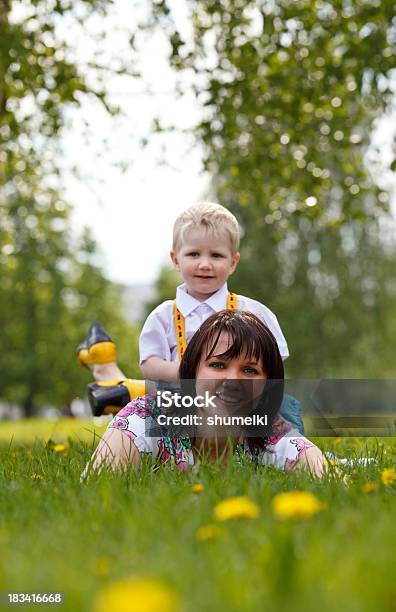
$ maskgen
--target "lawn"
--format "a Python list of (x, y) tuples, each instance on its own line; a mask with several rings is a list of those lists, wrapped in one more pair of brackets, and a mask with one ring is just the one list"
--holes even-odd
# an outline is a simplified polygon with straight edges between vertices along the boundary
[[(235, 459), (225, 468), (218, 464), (204, 465), (196, 471), (182, 474), (168, 466), (155, 471), (147, 463), (138, 474), (131, 470), (124, 474), (104, 473), (81, 485), (78, 479), (94, 444), (92, 423), (63, 422), (49, 425), (31, 422), (2, 424), (0, 431), (0, 591), (42, 593), (64, 592), (65, 600), (62, 611), (117, 611), (115, 600), (122, 602), (120, 610), (196, 612), (284, 610), (324, 612), (341, 608), (350, 612), (392, 610), (396, 599), (395, 562), (396, 540), (396, 481), (384, 483), (381, 476), (384, 469), (396, 467), (396, 439), (376, 440), (320, 440), (321, 446), (341, 456), (373, 456), (377, 460), (367, 467), (360, 464), (345, 468), (341, 476), (332, 469), (322, 481), (312, 479), (309, 475), (285, 474), (272, 468), (258, 467)], [(279, 493), (296, 490), (313, 493), (316, 505), (307, 506), (304, 518), (281, 518), (275, 513), (274, 500)], [(245, 496), (253, 503), (239, 513), (247, 515), (224, 521), (215, 516), (215, 508), (223, 500), (235, 496)], [(239, 512), (235, 501), (230, 514)]]

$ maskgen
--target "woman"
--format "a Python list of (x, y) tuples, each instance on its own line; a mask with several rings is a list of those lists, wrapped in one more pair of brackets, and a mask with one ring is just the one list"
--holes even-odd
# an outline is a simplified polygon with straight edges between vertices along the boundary
[[(195, 381), (192, 394), (203, 396), (207, 393), (214, 399), (215, 408), (201, 408), (198, 414), (202, 422), (189, 436), (172, 434), (170, 430), (153, 436), (147, 435), (149, 423), (157, 419), (162, 410), (158, 407), (156, 395), (149, 395), (134, 399), (113, 418), (84, 472), (85, 477), (91, 470), (100, 470), (106, 466), (116, 469), (132, 464), (136, 469), (140, 466), (143, 455), (150, 455), (153, 460), (175, 463), (179, 469), (184, 470), (197, 464), (203, 452), (212, 459), (227, 460), (227, 450), (231, 448), (247, 455), (261, 464), (271, 464), (288, 472), (293, 469), (307, 469), (317, 476), (322, 476), (325, 459), (319, 449), (296, 430), (278, 414), (283, 394), (283, 364), (276, 341), (269, 329), (252, 313), (241, 311), (224, 311), (214, 314), (205, 321), (190, 341), (180, 364), (180, 379), (185, 392), (189, 381)], [(215, 414), (221, 416), (239, 415), (265, 417), (265, 428), (235, 426), (219, 430), (208, 426), (209, 418)]]

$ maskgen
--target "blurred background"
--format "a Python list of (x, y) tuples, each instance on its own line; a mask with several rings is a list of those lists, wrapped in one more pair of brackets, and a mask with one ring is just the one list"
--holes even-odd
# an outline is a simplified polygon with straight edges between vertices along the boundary
[(90, 373), (78, 367), (74, 351), (92, 321), (100, 320), (118, 345), (121, 367), (132, 377), (139, 377), (137, 341), (142, 321), (154, 306), (173, 295), (180, 278), (168, 267), (172, 225), (177, 213), (200, 199), (219, 201), (236, 215), (243, 231), (241, 261), (229, 288), (262, 301), (277, 314), (292, 353), (286, 364), (287, 377), (395, 378), (394, 346), (396, 339), (395, 212), (396, 130), (396, 20), (393, 1), (226, 0), (1, 0), (0, 13), (0, 419), (85, 413), (87, 406), (76, 398), (83, 398)]

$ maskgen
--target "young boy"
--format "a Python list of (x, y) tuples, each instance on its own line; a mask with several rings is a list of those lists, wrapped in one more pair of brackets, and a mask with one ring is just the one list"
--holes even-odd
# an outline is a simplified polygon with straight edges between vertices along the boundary
[[(185, 326), (185, 338), (186, 344), (200, 326), (210, 315), (227, 307), (228, 295), (227, 280), (234, 271), (240, 259), (239, 249), (240, 235), (238, 223), (235, 217), (221, 205), (212, 203), (201, 203), (190, 207), (178, 216), (174, 225), (172, 250), (170, 254), (175, 269), (180, 272), (184, 283), (177, 288), (176, 301), (168, 300), (159, 305), (148, 317), (141, 332), (139, 345), (140, 351), (140, 368), (145, 379), (160, 380), (177, 380), (180, 349), (177, 340), (176, 329), (178, 325), (177, 316)], [(231, 294), (234, 298), (234, 308), (253, 312), (267, 325), (275, 337), (283, 360), (289, 356), (287, 344), (275, 315), (268, 308), (257, 301), (243, 296)]]

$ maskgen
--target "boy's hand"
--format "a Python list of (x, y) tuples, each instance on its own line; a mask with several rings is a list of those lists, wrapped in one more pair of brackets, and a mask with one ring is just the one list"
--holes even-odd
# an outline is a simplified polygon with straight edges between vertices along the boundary
[(153, 356), (145, 360), (140, 366), (143, 377), (147, 380), (158, 380), (167, 381), (178, 380), (179, 376), (179, 363), (166, 361), (158, 357)]

